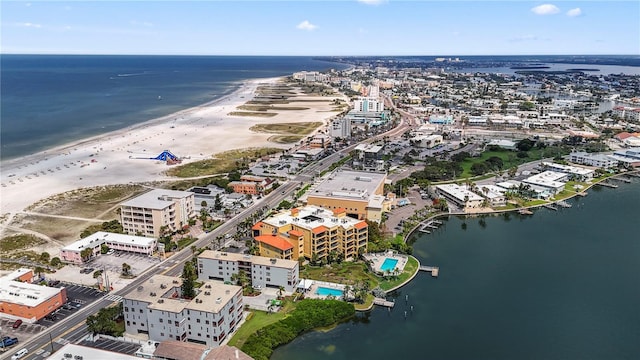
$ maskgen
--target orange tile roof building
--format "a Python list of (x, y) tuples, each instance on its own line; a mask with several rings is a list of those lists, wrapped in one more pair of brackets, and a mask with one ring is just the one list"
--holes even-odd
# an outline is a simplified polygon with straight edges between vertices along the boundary
[(43, 318), (66, 303), (67, 299), (66, 289), (44, 286), (30, 283), (34, 277), (31, 269), (18, 269), (0, 279), (0, 313), (12, 319), (20, 319), (26, 322), (33, 323)]
[(307, 206), (281, 212), (255, 224), (252, 228), (253, 237), (258, 242), (261, 256), (274, 257), (295, 260), (306, 258), (310, 259), (316, 256), (318, 260), (328, 258), (331, 252), (346, 259), (354, 259), (362, 252), (366, 252), (368, 237), (368, 226), (365, 221), (348, 217), (345, 209), (339, 208), (334, 211), (315, 206)]
[(228, 186), (232, 188), (233, 192), (237, 193), (255, 195), (262, 194), (269, 191), (272, 187), (274, 180), (264, 177), (249, 175), (243, 175), (240, 179), (240, 181), (235, 181), (229, 182)]

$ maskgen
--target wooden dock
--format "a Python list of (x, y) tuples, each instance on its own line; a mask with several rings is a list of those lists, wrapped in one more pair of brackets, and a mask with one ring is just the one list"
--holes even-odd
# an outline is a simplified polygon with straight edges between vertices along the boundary
[(527, 209), (519, 209), (518, 212), (521, 215), (533, 215), (533, 212)]
[(419, 270), (422, 271), (430, 272), (432, 277), (438, 277), (439, 273), (439, 267), (427, 266), (421, 266), (420, 265)]
[(577, 195), (583, 197), (588, 195), (588, 193), (586, 192), (578, 192)]
[(606, 187), (612, 188), (616, 188), (619, 186), (617, 185), (608, 183), (603, 181), (604, 182), (600, 182), (596, 184), (599, 185)]
[(572, 205), (565, 201), (561, 200), (559, 201), (557, 201), (556, 204), (562, 207), (567, 208), (571, 208), (572, 206)]
[(376, 298), (378, 297), (374, 298), (373, 303), (375, 305), (387, 307), (392, 308), (394, 307), (395, 303), (382, 298)]
[(550, 204), (544, 204), (543, 207), (544, 207), (551, 210), (557, 211), (557, 208), (553, 206)]

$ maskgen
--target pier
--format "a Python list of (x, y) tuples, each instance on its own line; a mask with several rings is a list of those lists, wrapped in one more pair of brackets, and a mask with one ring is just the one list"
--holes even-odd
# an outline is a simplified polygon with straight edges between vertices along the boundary
[(527, 209), (522, 209), (518, 210), (518, 212), (520, 215), (533, 215), (533, 212)]
[(421, 266), (420, 265), (419, 270), (422, 271), (430, 272), (432, 277), (438, 277), (439, 273), (439, 267), (427, 266)]
[(394, 302), (386, 300), (387, 299), (381, 298), (376, 298), (378, 297), (374, 298), (373, 303), (375, 305), (382, 306), (390, 308), (393, 308), (395, 304)]
[(612, 184), (605, 182), (600, 182), (597, 184), (605, 187), (613, 188), (617, 188), (618, 186), (619, 185)]
[(427, 229), (438, 229), (438, 225), (440, 225), (443, 223), (441, 222), (436, 220), (432, 220), (425, 223), (421, 223), (421, 225), (419, 229), (419, 231), (423, 233), (430, 234), (431, 232)]
[(548, 209), (555, 211), (557, 211), (557, 208), (550, 204), (544, 204), (543, 206)]
[(625, 178), (621, 177), (611, 177), (608, 179), (620, 181), (627, 183), (631, 183), (631, 180), (629, 178), (623, 177)]
[(559, 201), (557, 201), (556, 204), (564, 208), (571, 208), (572, 206), (572, 205), (565, 201), (561, 200)]
[(586, 192), (578, 192), (577, 195), (583, 197), (588, 195), (588, 193)]

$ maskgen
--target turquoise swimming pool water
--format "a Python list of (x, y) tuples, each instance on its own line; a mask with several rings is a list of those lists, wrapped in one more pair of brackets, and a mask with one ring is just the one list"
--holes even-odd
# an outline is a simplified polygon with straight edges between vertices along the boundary
[(335, 297), (340, 297), (343, 295), (343, 291), (338, 289), (327, 288), (323, 287), (318, 287), (316, 294), (322, 296), (327, 296), (331, 295)]
[(388, 271), (386, 270), (392, 271), (395, 269), (398, 262), (398, 260), (397, 259), (385, 258), (385, 259), (382, 265), (381, 266), (381, 271)]

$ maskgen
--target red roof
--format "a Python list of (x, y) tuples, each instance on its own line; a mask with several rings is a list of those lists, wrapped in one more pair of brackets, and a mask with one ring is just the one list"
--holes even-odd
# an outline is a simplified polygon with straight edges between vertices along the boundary
[(368, 226), (366, 222), (364, 221), (357, 223), (354, 225), (355, 228), (361, 230), (359, 229), (366, 228)]
[(319, 226), (315, 228), (312, 230), (314, 234), (318, 234), (327, 231), (328, 229), (327, 227), (323, 225), (324, 226)]
[(276, 235), (263, 235), (255, 237), (256, 241), (269, 245), (280, 250), (285, 251), (293, 248), (293, 246), (284, 238), (280, 236)]
[(263, 222), (261, 221), (252, 226), (252, 230), (260, 230), (263, 224)]
[(333, 211), (334, 215), (339, 215), (337, 214), (345, 213), (346, 211), (346, 209), (342, 208), (338, 208), (334, 210)]
[(298, 237), (303, 236), (303, 233), (301, 231), (293, 229), (295, 230), (289, 230), (289, 235), (292, 235)]

